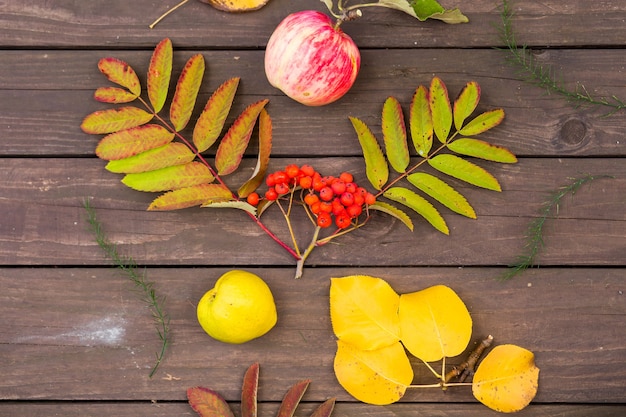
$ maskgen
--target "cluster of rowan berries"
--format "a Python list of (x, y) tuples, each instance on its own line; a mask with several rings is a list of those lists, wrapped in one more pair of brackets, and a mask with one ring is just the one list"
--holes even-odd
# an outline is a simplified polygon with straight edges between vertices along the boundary
[[(355, 183), (351, 174), (347, 172), (340, 173), (339, 177), (323, 176), (310, 165), (298, 166), (294, 164), (289, 164), (284, 169), (269, 174), (266, 178), (266, 184), (268, 188), (264, 195), (265, 200), (275, 201), (280, 197), (293, 191), (298, 187), (303, 191), (303, 200), (309, 210), (315, 217), (318, 226), (325, 228), (330, 226), (334, 223), (339, 229), (344, 229), (350, 226), (353, 220), (361, 214), (365, 206), (375, 203), (376, 197), (364, 188), (359, 186)], [(246, 198), (249, 204), (256, 206), (261, 199), (258, 193), (252, 193)]]

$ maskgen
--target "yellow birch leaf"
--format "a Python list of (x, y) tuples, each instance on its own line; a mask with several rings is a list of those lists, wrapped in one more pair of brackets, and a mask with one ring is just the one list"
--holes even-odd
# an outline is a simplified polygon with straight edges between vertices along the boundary
[(481, 362), (473, 378), (472, 389), (474, 397), (489, 408), (501, 412), (516, 412), (526, 407), (533, 399), (537, 393), (539, 370), (535, 365), (533, 353), (516, 345), (499, 345), (494, 348)]
[(130, 188), (140, 191), (151, 192), (156, 192), (174, 190), (200, 184), (213, 182), (214, 178), (209, 169), (202, 162), (191, 162), (187, 164), (168, 167), (148, 172), (127, 174), (121, 181)]
[(454, 291), (445, 285), (437, 285), (420, 291), (401, 295), (398, 313), (400, 322), (401, 336), (401, 341), (410, 353), (425, 362), (434, 362), (440, 360), (444, 357), (453, 357), (461, 354), (466, 348), (470, 340), (472, 331), (472, 320), (464, 303)]
[(362, 350), (374, 350), (398, 342), (399, 338), (398, 308), (399, 296), (386, 281), (375, 277), (360, 275), (354, 275), (341, 278), (331, 278), (330, 295), (330, 316), (334, 332), (339, 339), (351, 344)]
[(378, 405), (385, 405), (393, 403), (402, 398), (413, 379), (414, 374), (409, 360), (402, 344), (398, 342), (380, 349), (371, 351), (363, 351), (338, 339), (336, 355), (334, 361), (334, 370), (338, 381), (347, 392), (358, 400), (366, 403)]
[(388, 181), (389, 173), (388, 165), (378, 142), (369, 128), (364, 122), (357, 118), (353, 117), (349, 118), (357, 134), (364, 156), (366, 168), (366, 175), (373, 187), (377, 190), (381, 190), (384, 184)]

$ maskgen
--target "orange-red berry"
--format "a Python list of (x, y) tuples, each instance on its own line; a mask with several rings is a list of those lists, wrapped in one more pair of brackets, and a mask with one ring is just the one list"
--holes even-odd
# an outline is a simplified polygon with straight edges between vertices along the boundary
[(313, 167), (309, 165), (303, 165), (300, 167), (300, 171), (301, 171), (303, 175), (313, 177), (313, 176), (315, 173), (315, 171)]
[(346, 187), (345, 191), (348, 192), (353, 193), (353, 194), (357, 192), (358, 187), (357, 186), (354, 182), (347, 182), (345, 183)]
[(344, 181), (340, 179), (336, 179), (331, 185), (331, 187), (335, 195), (340, 195), (346, 191), (346, 186)]
[(328, 202), (320, 202), (320, 212), (332, 213), (333, 209), (332, 203)]
[(269, 188), (265, 193), (265, 198), (268, 200), (272, 201), (277, 199), (278, 198), (278, 194), (274, 188)]
[(343, 214), (338, 216), (335, 218), (335, 223), (338, 228), (343, 229), (344, 229), (350, 226), (351, 222), (350, 218), (347, 214)]
[(339, 178), (345, 183), (349, 183), (353, 182), (353, 175), (347, 172), (342, 172)]
[(354, 204), (346, 208), (346, 211), (349, 217), (350, 216), (351, 218), (355, 218), (359, 216), (362, 212), (362, 207), (363, 206)]
[(286, 183), (277, 183), (274, 187), (277, 193), (277, 194), (281, 195), (285, 194), (289, 192), (289, 185)]
[(354, 196), (353, 194), (348, 192), (343, 192), (345, 193), (341, 194), (340, 199), (341, 204), (345, 206), (346, 207), (350, 206), (354, 204)]
[(373, 204), (376, 202), (376, 198), (373, 194), (369, 193), (367, 193), (367, 194), (365, 197), (365, 203), (369, 205)]
[(305, 195), (304, 200), (307, 205), (312, 206), (314, 203), (319, 202), (319, 197), (315, 194), (311, 194), (313, 193)]
[(284, 171), (289, 178), (294, 178), (298, 176), (300, 172), (300, 168), (296, 165), (295, 164), (291, 164), (286, 166)]
[(319, 214), (321, 210), (320, 207), (321, 207), (321, 203), (322, 202), (318, 201), (311, 204), (310, 209), (313, 214)]
[(325, 212), (321, 212), (318, 214), (317, 221), (317, 225), (320, 227), (324, 228), (329, 227), (332, 223), (332, 219), (330, 214)]
[(327, 186), (325, 186), (319, 190), (320, 198), (325, 201), (331, 201), (334, 197), (334, 193), (331, 187)]
[(299, 185), (304, 189), (309, 189), (312, 187), (313, 181), (312, 177), (310, 176), (304, 176), (299, 179)]
[(246, 199), (249, 204), (253, 206), (257, 206), (259, 202), (260, 198), (258, 194), (259, 193), (253, 192), (249, 194)]

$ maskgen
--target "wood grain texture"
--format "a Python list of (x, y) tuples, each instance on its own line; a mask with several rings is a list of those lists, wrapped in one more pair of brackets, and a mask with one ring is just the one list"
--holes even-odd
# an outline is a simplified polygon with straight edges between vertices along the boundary
[[(1, 305), (4, 319), (0, 326), (0, 367), (4, 370), (0, 383), (0, 397), (5, 399), (90, 400), (184, 400), (186, 387), (200, 385), (212, 387), (231, 401), (238, 401), (243, 374), (250, 364), (257, 361), (261, 364), (259, 397), (261, 401), (279, 401), (289, 386), (303, 378), (313, 379), (304, 400), (318, 402), (335, 395), (341, 401), (354, 401), (336, 382), (332, 369), (335, 345), (328, 312), (329, 278), (359, 273), (382, 277), (399, 293), (413, 292), (436, 284), (445, 284), (454, 289), (465, 302), (474, 320), (473, 341), (480, 340), (491, 333), (498, 344), (513, 343), (534, 351), (540, 370), (540, 388), (534, 403), (579, 403), (622, 402), (625, 383), (621, 376), (626, 370), (622, 359), (626, 353), (626, 286), (621, 268), (545, 268), (532, 270), (505, 284), (492, 279), (500, 270), (479, 268), (311, 268), (305, 278), (295, 281), (289, 268), (245, 268), (262, 276), (273, 291), (277, 303), (279, 318), (277, 326), (264, 337), (242, 345), (227, 345), (207, 337), (195, 320), (195, 304), (227, 268), (199, 268), (147, 268), (147, 279), (155, 283), (156, 290), (166, 297), (166, 309), (172, 320), (172, 344), (162, 365), (153, 379), (147, 378), (159, 342), (147, 309), (132, 290), (130, 281), (110, 268), (0, 268)], [(436, 389), (407, 392), (403, 402), (474, 402), (471, 393), (466, 388), (456, 388), (444, 393)], [(417, 381), (431, 381), (425, 367), (413, 360)]]

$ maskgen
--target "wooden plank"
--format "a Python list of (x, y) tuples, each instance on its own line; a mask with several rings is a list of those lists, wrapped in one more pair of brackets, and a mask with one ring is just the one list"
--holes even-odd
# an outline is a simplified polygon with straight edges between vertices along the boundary
[[(180, 44), (191, 47), (227, 48), (232, 49), (263, 47), (277, 24), (289, 13), (305, 9), (326, 10), (323, 4), (306, 0), (273, 0), (261, 10), (253, 13), (234, 15), (217, 11), (206, 5), (193, 1), (172, 15), (151, 31), (147, 26), (178, 1), (162, 2), (157, 6), (148, 0), (125, 1), (117, 0), (101, 4), (56, 0), (34, 5), (15, 0), (5, 1), (0, 9), (0, 46), (5, 47), (129, 48), (150, 47), (165, 35), (179, 39)], [(437, 21), (420, 22), (397, 11), (367, 8), (361, 21), (346, 23), (343, 28), (362, 48), (379, 47), (489, 47), (498, 43), (498, 35), (493, 26), (500, 23), (499, 2), (483, 0), (468, 3), (458, 0), (442, 1), (447, 8), (458, 7), (468, 15), (471, 24), (450, 26)], [(515, 25), (521, 42), (543, 46), (597, 45), (623, 46), (626, 33), (623, 23), (626, 15), (626, 7), (621, 0), (608, 0), (601, 3), (573, 0), (564, 5), (557, 0), (527, 2), (511, 1), (515, 14)]]
[[(261, 365), (259, 401), (279, 401), (290, 385), (305, 377), (313, 380), (304, 400), (318, 402), (335, 395), (339, 401), (355, 401), (338, 385), (332, 370), (335, 343), (328, 314), (329, 278), (364, 273), (386, 279), (398, 293), (407, 293), (438, 284), (450, 285), (464, 300), (474, 319), (473, 341), (492, 333), (497, 344), (513, 343), (533, 351), (541, 371), (536, 403), (624, 403), (626, 367), (622, 359), (626, 353), (626, 299), (622, 268), (546, 268), (532, 270), (506, 284), (492, 279), (501, 270), (484, 268), (383, 268), (379, 267), (312, 268), (304, 279), (293, 281), (290, 268), (246, 268), (263, 276), (274, 293), (279, 313), (278, 326), (260, 339), (241, 345), (229, 345), (214, 341), (201, 330), (195, 319), (195, 304), (227, 268), (147, 268), (147, 280), (154, 282), (157, 293), (166, 296), (165, 309), (170, 316), (172, 343), (154, 379), (147, 378), (160, 344), (149, 313), (128, 279), (109, 268), (0, 268), (0, 315), (4, 318), (0, 325), (0, 398), (7, 400), (131, 400), (184, 401), (186, 387), (200, 385), (214, 388), (232, 402), (239, 399), (242, 375), (250, 364), (258, 361)], [(422, 403), (475, 403), (469, 388), (459, 387), (444, 393), (437, 389), (408, 392), (402, 401)], [(415, 360), (416, 383), (433, 381), (431, 373)], [(453, 366), (460, 359), (454, 358), (447, 365)]]
[[(361, 117), (380, 137), (380, 114), (384, 100), (390, 95), (397, 98), (407, 110), (416, 86), (429, 83), (434, 75), (441, 75), (453, 99), (467, 82), (475, 79), (482, 87), (482, 98), (478, 112), (502, 106), (507, 114), (504, 124), (484, 135), (488, 141), (510, 148), (517, 155), (538, 156), (586, 156), (623, 154), (625, 119), (622, 113), (602, 118), (611, 108), (576, 108), (561, 97), (547, 95), (544, 89), (521, 82), (516, 70), (505, 63), (505, 52), (491, 50), (404, 50), (364, 51), (362, 70), (352, 90), (341, 100), (328, 106), (313, 108), (297, 104), (269, 85), (263, 76), (263, 53), (259, 51), (203, 51), (208, 67), (197, 107), (196, 117), (211, 93), (224, 81), (234, 76), (240, 76), (242, 80), (229, 123), (246, 105), (263, 98), (270, 98), (268, 109), (273, 119), (274, 133), (274, 155), (359, 155), (360, 151), (354, 131), (347, 116)], [(93, 111), (110, 107), (92, 99), (95, 89), (108, 83), (95, 67), (100, 58), (112, 56), (125, 60), (134, 67), (144, 83), (150, 52), (128, 51), (5, 51), (0, 62), (0, 114), (0, 155), (9, 156), (35, 155), (60, 156), (92, 155), (99, 136), (86, 135), (78, 128), (85, 116)], [(595, 96), (617, 96), (626, 101), (626, 87), (623, 81), (623, 63), (626, 59), (626, 49), (608, 49), (604, 50), (550, 50), (540, 55), (538, 59), (563, 71), (564, 83), (573, 90), (579, 81)], [(175, 68), (179, 71), (193, 51), (177, 50)], [(452, 55), (462, 66), (449, 61)], [(189, 135), (193, 124), (182, 134)]]
[[(18, 415), (22, 417), (35, 417), (45, 415), (62, 415), (66, 417), (81, 417), (87, 415), (94, 417), (108, 417), (112, 415), (120, 417), (145, 417), (198, 416), (186, 403), (179, 402), (171, 403), (124, 403), (72, 402), (32, 403), (10, 402), (0, 404), (0, 412), (4, 415)], [(488, 409), (483, 406), (474, 404), (420, 404), (410, 403), (396, 404), (383, 407), (340, 403), (335, 406), (332, 417), (347, 417), (357, 415), (368, 417), (409, 417), (417, 415), (456, 417), (477, 417), (502, 415)], [(626, 405), (578, 405), (532, 405), (515, 415), (523, 417), (530, 416), (554, 416), (587, 417), (592, 415), (596, 417), (612, 417), (623, 414), (626, 410)], [(275, 415), (278, 410), (278, 404), (272, 403), (261, 403), (259, 409), (261, 415)], [(317, 404), (302, 403), (297, 410), (302, 415), (310, 415)], [(239, 403), (230, 403), (231, 407), (238, 416)]]
[[(6, 159), (0, 167), (0, 210), (0, 262), (4, 265), (61, 265), (108, 264), (87, 228), (85, 211), (82, 206), (84, 199), (89, 196), (110, 239), (124, 252), (143, 264), (184, 265), (293, 265), (294, 261), (286, 252), (268, 238), (242, 211), (193, 208), (174, 212), (145, 212), (149, 203), (157, 194), (136, 192), (119, 183), (121, 176), (104, 171), (102, 161), (89, 159), (25, 159)], [(309, 265), (373, 265), (408, 266), (444, 265), (508, 265), (523, 250), (524, 238), (530, 220), (536, 217), (551, 192), (568, 183), (583, 172), (612, 175), (613, 179), (599, 180), (579, 191), (574, 198), (565, 198), (559, 208), (559, 218), (546, 224), (546, 246), (538, 261), (542, 265), (624, 265), (623, 249), (626, 245), (626, 227), (623, 197), (626, 193), (626, 168), (620, 159), (536, 159), (528, 158), (515, 165), (501, 166), (484, 164), (501, 182), (504, 192), (498, 193), (466, 186), (454, 180), (449, 180), (475, 207), (479, 219), (470, 220), (441, 209), (450, 226), (451, 236), (441, 235), (414, 215), (416, 230), (412, 233), (405, 226), (385, 215), (377, 214), (365, 228), (338, 239), (337, 243), (316, 248), (308, 261)], [(311, 163), (327, 176), (349, 170), (355, 174), (358, 183), (366, 185), (361, 158), (293, 159), (273, 160), (271, 169), (279, 169), (289, 163)], [(264, 223), (284, 240), (290, 242), (284, 220), (277, 210), (269, 210), (263, 218)], [(308, 243), (312, 232), (308, 219), (297, 210), (293, 222), (302, 248)], [(246, 168), (227, 181), (236, 189), (252, 173), (253, 161), (245, 160)]]

